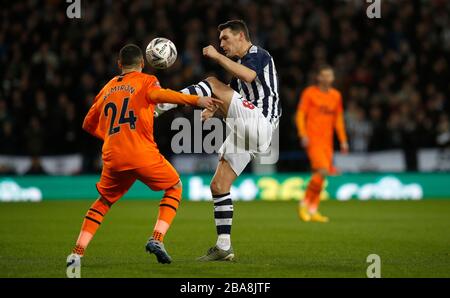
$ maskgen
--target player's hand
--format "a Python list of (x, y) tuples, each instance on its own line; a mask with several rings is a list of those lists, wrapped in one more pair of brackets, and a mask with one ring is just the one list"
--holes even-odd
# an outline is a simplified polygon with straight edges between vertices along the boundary
[(215, 111), (207, 110), (209, 109), (204, 109), (201, 114), (201, 120), (204, 121), (213, 117), (215, 113)]
[(218, 58), (221, 54), (216, 50), (214, 46), (210, 45), (204, 48), (203, 49), (203, 55), (212, 59), (217, 60)]
[(223, 104), (223, 101), (215, 98), (209, 97), (199, 97), (197, 104), (199, 106), (215, 112), (217, 110), (218, 106), (219, 105)]
[(302, 137), (301, 140), (301, 145), (303, 148), (307, 148), (309, 144), (309, 139), (306, 137)]
[(340, 144), (340, 147), (341, 153), (345, 155), (349, 153), (349, 146), (347, 142), (344, 142)]

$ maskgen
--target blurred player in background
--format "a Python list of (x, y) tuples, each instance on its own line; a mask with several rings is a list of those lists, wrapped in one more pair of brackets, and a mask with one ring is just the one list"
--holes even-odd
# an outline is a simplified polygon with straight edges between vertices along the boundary
[(124, 195), (137, 179), (155, 191), (165, 190), (164, 195), (159, 206), (159, 212), (152, 236), (144, 248), (150, 253), (154, 253), (159, 263), (171, 263), (171, 258), (164, 248), (163, 239), (176, 214), (182, 197), (182, 186), (178, 173), (174, 168), (159, 152), (153, 136), (153, 115), (156, 104), (166, 102), (178, 104), (187, 104), (207, 108), (211, 108), (220, 101), (207, 97), (188, 95), (167, 89), (162, 89), (156, 77), (142, 73), (144, 62), (141, 50), (136, 45), (130, 44), (125, 46), (120, 50), (118, 65), (122, 72), (107, 83), (96, 97), (83, 123), (83, 129), (104, 141), (102, 150), (103, 168), (100, 180), (96, 185), (100, 196), (89, 209), (83, 222), (79, 236), (72, 254), (67, 258), (68, 266), (79, 265), (84, 252), (112, 205)]
[(218, 238), (215, 246), (211, 247), (204, 256), (200, 257), (199, 261), (231, 260), (235, 257), (230, 238), (233, 214), (233, 204), (230, 192), (232, 184), (253, 158), (270, 150), (270, 145), (273, 132), (277, 128), (281, 114), (281, 108), (278, 91), (278, 76), (272, 56), (265, 50), (252, 44), (246, 24), (241, 20), (232, 20), (218, 26), (220, 45), (226, 55), (221, 54), (211, 44), (203, 49), (203, 55), (218, 63), (234, 77), (228, 86), (214, 77), (210, 77), (198, 83), (180, 91), (184, 93), (205, 96), (213, 95), (222, 100), (223, 104), (217, 104), (217, 111), (203, 110), (201, 119), (206, 120), (215, 114), (226, 119), (227, 125), (231, 130), (219, 151), (219, 163), (210, 185), (214, 203), (214, 215)]
[(341, 152), (345, 154), (348, 153), (348, 145), (344, 122), (342, 97), (339, 91), (332, 87), (334, 80), (334, 71), (330, 66), (324, 65), (319, 67), (317, 74), (317, 85), (310, 86), (303, 91), (298, 106), (296, 118), (296, 123), (301, 144), (306, 150), (311, 166), (313, 173), (309, 183), (307, 187), (304, 200), (299, 203), (298, 215), (302, 221), (329, 222), (328, 217), (321, 215), (318, 211), (320, 200), (320, 195), (326, 176), (333, 172), (333, 138), (335, 129), (339, 140)]

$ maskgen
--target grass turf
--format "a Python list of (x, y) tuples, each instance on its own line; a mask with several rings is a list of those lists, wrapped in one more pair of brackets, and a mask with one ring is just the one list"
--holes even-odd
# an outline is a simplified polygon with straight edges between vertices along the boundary
[[(366, 277), (366, 256), (376, 252), (381, 258), (381, 277), (450, 277), (450, 200), (412, 201), (377, 201), (323, 202), (320, 209), (332, 219), (329, 224), (303, 223), (297, 219), (295, 202), (235, 202), (235, 214), (232, 232), (233, 246), (237, 258), (236, 262), (199, 263), (194, 260), (206, 251), (208, 247), (215, 243), (215, 230), (211, 202), (183, 202), (174, 223), (165, 240), (166, 247), (175, 261), (169, 265), (158, 264), (154, 256), (144, 252), (144, 246), (151, 233), (157, 211), (158, 201), (124, 201), (117, 203), (111, 210), (90, 246), (82, 263), (82, 277)], [(65, 277), (65, 259), (70, 252), (78, 234), (82, 218), (92, 202), (86, 201), (57, 201), (36, 203), (0, 203), (0, 277)]]

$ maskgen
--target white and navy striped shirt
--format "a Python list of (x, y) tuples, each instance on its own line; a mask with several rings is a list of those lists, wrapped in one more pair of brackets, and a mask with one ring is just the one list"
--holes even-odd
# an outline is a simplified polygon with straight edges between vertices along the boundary
[(255, 71), (257, 75), (255, 79), (251, 83), (247, 83), (239, 78), (234, 77), (230, 83), (230, 87), (241, 94), (246, 99), (262, 110), (263, 115), (276, 127), (281, 116), (282, 110), (279, 98), (279, 81), (278, 76), (272, 56), (265, 50), (252, 44), (246, 55), (237, 61), (237, 62)]

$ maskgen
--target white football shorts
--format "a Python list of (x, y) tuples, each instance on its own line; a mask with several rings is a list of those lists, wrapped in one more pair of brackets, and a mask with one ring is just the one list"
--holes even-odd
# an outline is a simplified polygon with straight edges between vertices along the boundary
[(274, 128), (270, 122), (263, 115), (262, 110), (243, 98), (239, 93), (235, 92), (230, 104), (226, 121), (227, 126), (230, 130), (229, 134), (222, 145), (219, 150), (219, 159), (224, 158), (230, 165), (238, 177), (248, 164), (256, 155), (267, 152), (270, 148)]

